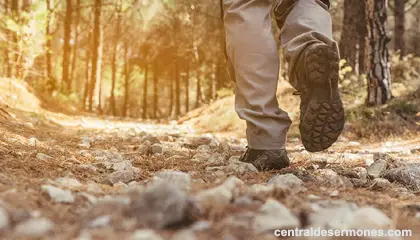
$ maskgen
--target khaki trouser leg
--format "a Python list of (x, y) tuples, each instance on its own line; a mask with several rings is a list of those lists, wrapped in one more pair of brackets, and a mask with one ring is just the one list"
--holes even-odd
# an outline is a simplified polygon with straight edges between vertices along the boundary
[(246, 120), (247, 124), (247, 137), (249, 147), (255, 149), (284, 149), (286, 140), (287, 131), (291, 123), (291, 121), (286, 112), (279, 109), (278, 103), (276, 97), (279, 69), (279, 59), (275, 40), (272, 35), (270, 16), (271, 4), (269, 0), (224, 0), (225, 15), (224, 20), (225, 24), (227, 52), (229, 60), (230, 72), (236, 81), (236, 89), (235, 108), (240, 118)]
[[(307, 46), (316, 43), (324, 43), (334, 48), (338, 52), (338, 44), (332, 39), (332, 23), (330, 15), (328, 12), (328, 7), (321, 0), (298, 0), (288, 15), (281, 30), (281, 44), (284, 49), (285, 57), (289, 64), (289, 70), (290, 82), (296, 89), (297, 87), (296, 79), (294, 72), (299, 56)], [(275, 13), (283, 11), (287, 2), (293, 2), (288, 0), (280, 0), (275, 7)], [(279, 16), (275, 14), (277, 18)]]

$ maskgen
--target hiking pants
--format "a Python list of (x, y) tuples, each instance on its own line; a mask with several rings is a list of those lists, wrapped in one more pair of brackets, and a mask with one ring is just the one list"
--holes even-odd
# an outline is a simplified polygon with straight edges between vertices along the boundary
[[(235, 109), (240, 118), (246, 120), (248, 147), (255, 149), (285, 149), (286, 136), (291, 120), (286, 112), (279, 108), (276, 93), (279, 74), (279, 59), (277, 46), (273, 36), (270, 15), (273, 3), (269, 0), (223, 0), (224, 14), (224, 24), (226, 36), (226, 50), (228, 58), (229, 76), (234, 79), (236, 83)], [(284, 50), (284, 55), (289, 65), (289, 78), (292, 86), (297, 87), (294, 68), (300, 55), (307, 46), (316, 43), (324, 43), (334, 47), (338, 51), (337, 43), (332, 39), (332, 25), (331, 18), (328, 12), (328, 1), (314, 0), (281, 0), (274, 3), (274, 13), (277, 24), (281, 31), (280, 35), (281, 45)]]

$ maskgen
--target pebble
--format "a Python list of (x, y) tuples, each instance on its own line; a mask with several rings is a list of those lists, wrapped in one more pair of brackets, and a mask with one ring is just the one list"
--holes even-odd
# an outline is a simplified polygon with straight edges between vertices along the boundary
[(16, 234), (20, 236), (35, 238), (39, 238), (44, 236), (45, 235), (53, 229), (54, 225), (52, 221), (46, 218), (31, 218), (18, 224), (15, 228)]
[(196, 240), (197, 238), (194, 232), (190, 230), (182, 230), (178, 232), (171, 237), (171, 240)]
[(81, 187), (82, 185), (77, 179), (73, 178), (66, 177), (62, 177), (55, 180), (55, 182), (61, 186), (65, 187), (74, 188)]
[(198, 153), (210, 153), (211, 151), (211, 149), (209, 145), (202, 145), (198, 147), (197, 150)]
[(40, 160), (50, 160), (54, 158), (48, 155), (43, 153), (37, 153), (36, 156), (37, 159)]
[(161, 154), (163, 153), (163, 149), (162, 145), (158, 144), (153, 144), (150, 149), (151, 153), (155, 155), (156, 154)]
[(134, 167), (128, 170), (122, 170), (116, 171), (108, 175), (106, 179), (106, 182), (113, 185), (119, 182), (126, 183), (128, 183), (138, 178), (140, 174), (140, 169)]
[(377, 191), (385, 190), (391, 187), (392, 185), (387, 179), (381, 178), (377, 178), (373, 180), (370, 187), (369, 188), (373, 190), (379, 190)]
[(36, 139), (38, 138), (32, 137), (30, 138), (29, 138), (28, 142), (29, 146), (36, 147), (39, 143), (40, 142)]
[(184, 172), (171, 170), (164, 170), (155, 174), (154, 180), (161, 180), (177, 185), (182, 188), (186, 190), (189, 189), (191, 182), (191, 178), (189, 174)]
[(251, 163), (241, 162), (238, 157), (232, 157), (229, 159), (229, 163), (227, 166), (225, 170), (227, 172), (232, 172), (238, 174), (243, 174), (249, 172), (258, 172), (257, 168), (253, 165)]
[(264, 205), (258, 210), (254, 219), (253, 225), (253, 229), (259, 233), (271, 231), (275, 230), (290, 229), (294, 229), (300, 227), (300, 221), (289, 209), (279, 202), (273, 199), (268, 199)]
[(110, 165), (110, 168), (115, 171), (120, 171), (129, 170), (133, 167), (131, 162), (127, 160), (124, 161), (113, 163)]
[(332, 191), (329, 195), (331, 196), (329, 197), (338, 197), (339, 195), (339, 191), (337, 190)]
[(368, 171), (368, 175), (372, 178), (377, 178), (381, 177), (386, 170), (388, 166), (388, 163), (384, 160), (376, 160), (372, 165), (371, 164), (367, 170)]
[(0, 231), (1, 231), (8, 227), (9, 225), (9, 215), (6, 209), (5, 209), (1, 207), (0, 208)]
[(364, 207), (359, 209), (354, 212), (352, 217), (347, 224), (347, 229), (383, 229), (383, 230), (387, 229), (391, 229), (392, 223), (391, 219), (387, 216), (381, 211), (376, 208), (372, 207)]
[(176, 185), (166, 182), (158, 182), (148, 187), (143, 191), (138, 193), (133, 193), (131, 205), (129, 207), (129, 215), (136, 218), (138, 223), (143, 226), (154, 228), (163, 228), (183, 221), (186, 217), (187, 211), (189, 207), (189, 198), (185, 191), (184, 191)]
[(140, 230), (136, 230), (133, 234), (130, 239), (133, 240), (164, 240), (164, 238), (163, 238), (153, 230), (149, 229), (144, 229)]
[(292, 174), (282, 174), (284, 175), (278, 174), (280, 175), (276, 175), (269, 180), (268, 182), (269, 186), (270, 184), (275, 185), (275, 187), (283, 189), (300, 189), (303, 187), (304, 183), (304, 182), (294, 175)]
[(349, 219), (352, 219), (353, 213), (357, 208), (357, 206), (353, 204), (342, 201), (322, 201), (318, 203), (311, 204), (311, 208), (316, 212), (312, 214), (309, 217), (310, 226), (314, 228), (329, 229), (347, 229)]
[(406, 187), (415, 191), (420, 191), (420, 164), (410, 164), (408, 165), (403, 167), (392, 169), (388, 171), (384, 174), (384, 178), (385, 178), (392, 182), (396, 181), (405, 185)]
[(55, 187), (50, 185), (44, 185), (40, 188), (49, 195), (51, 199), (58, 203), (72, 203), (76, 200), (75, 199), (71, 191), (69, 190), (64, 190), (60, 188)]
[(95, 219), (88, 224), (89, 227), (92, 228), (102, 228), (106, 227), (110, 224), (111, 220), (111, 217), (108, 215), (104, 215), (106, 216), (101, 216)]

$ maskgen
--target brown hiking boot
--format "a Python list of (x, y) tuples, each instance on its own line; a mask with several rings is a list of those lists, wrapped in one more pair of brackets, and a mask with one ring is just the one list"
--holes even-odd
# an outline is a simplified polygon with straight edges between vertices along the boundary
[(344, 111), (338, 88), (338, 84), (339, 58), (337, 52), (331, 47), (325, 44), (313, 44), (306, 48), (299, 60), (298, 64), (295, 70), (301, 98), (301, 103), (300, 108), (301, 112), (300, 123), (299, 127), (303, 145), (310, 152), (316, 152), (324, 150), (330, 147), (339, 138), (344, 126)]
[(248, 148), (244, 155), (240, 159), (240, 161), (250, 163), (254, 165), (259, 171), (274, 170), (279, 170), (288, 167), (290, 162), (289, 158), (288, 158), (286, 150), (259, 150)]

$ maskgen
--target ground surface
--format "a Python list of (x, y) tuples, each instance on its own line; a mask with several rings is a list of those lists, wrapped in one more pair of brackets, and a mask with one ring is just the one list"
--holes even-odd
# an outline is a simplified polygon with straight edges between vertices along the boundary
[[(420, 208), (418, 183), (420, 176), (413, 170), (408, 181), (400, 180), (390, 183), (383, 179), (375, 180), (364, 171), (374, 160), (385, 163), (385, 168), (390, 169), (410, 163), (420, 163), (420, 138), (413, 137), (380, 143), (368, 143), (341, 138), (337, 144), (327, 152), (312, 154), (304, 151), (298, 138), (290, 138), (288, 146), (293, 165), (281, 171), (258, 172), (251, 166), (239, 163), (235, 157), (244, 151), (245, 141), (225, 134), (199, 135), (190, 125), (158, 124), (123, 120), (45, 113), (31, 113), (3, 107), (0, 116), (0, 239), (26, 239), (38, 237), (42, 239), (261, 239), (275, 239), (272, 229), (317, 226), (335, 226), (339, 223), (346, 227), (361, 227), (354, 222), (360, 222), (365, 227), (412, 229), (414, 236), (406, 239), (420, 239)], [(359, 207), (370, 206), (383, 212), (386, 216), (363, 209), (353, 216), (357, 209), (349, 203), (355, 202)], [(153, 232), (141, 229), (152, 229), (161, 236), (153, 236)], [(379, 174), (384, 175), (384, 168)]]

